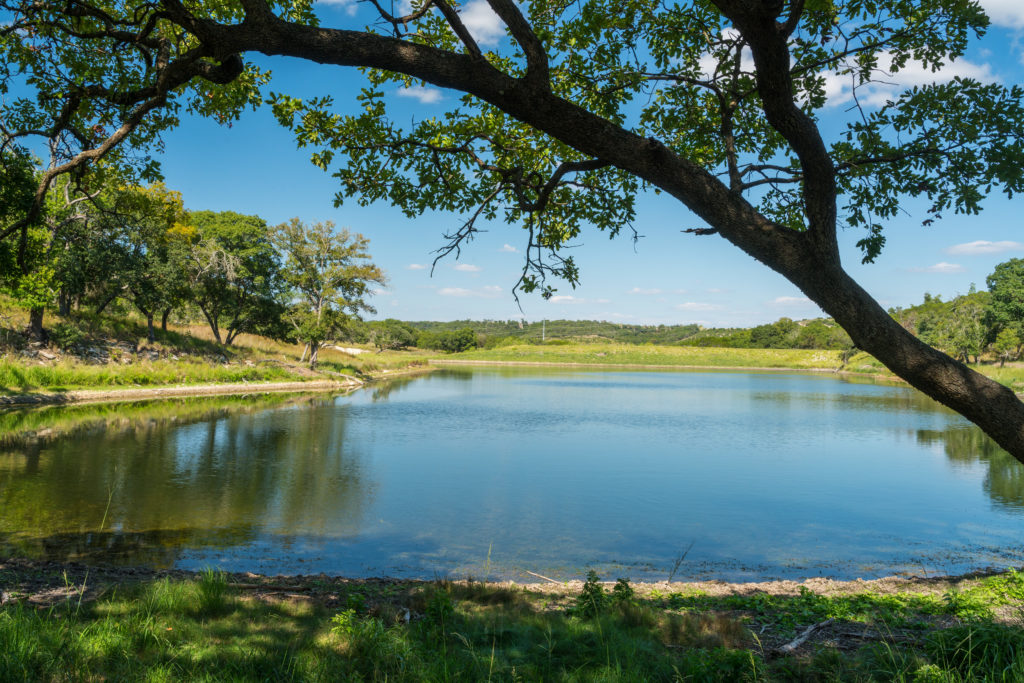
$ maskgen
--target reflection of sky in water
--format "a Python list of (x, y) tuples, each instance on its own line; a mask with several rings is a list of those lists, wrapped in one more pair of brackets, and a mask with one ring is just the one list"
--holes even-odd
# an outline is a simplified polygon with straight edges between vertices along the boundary
[(144, 435), (88, 435), (43, 449), (38, 474), (6, 476), (0, 495), (36, 478), (33, 496), (72, 497), (79, 512), (35, 536), (93, 528), (112, 486), (116, 523), (148, 545), (165, 533), (182, 567), (212, 564), (261, 572), (423, 575), (468, 572), (510, 577), (523, 570), (576, 577), (589, 565), (639, 578), (663, 578), (682, 549), (694, 544), (677, 576), (739, 578), (813, 575), (870, 576), (900, 571), (918, 573), (953, 572), (994, 564), (1021, 563), (1024, 520), (1024, 469), (960, 418), (906, 387), (848, 383), (829, 376), (749, 373), (497, 370), (442, 372), (414, 381), (331, 400), (150, 428)]

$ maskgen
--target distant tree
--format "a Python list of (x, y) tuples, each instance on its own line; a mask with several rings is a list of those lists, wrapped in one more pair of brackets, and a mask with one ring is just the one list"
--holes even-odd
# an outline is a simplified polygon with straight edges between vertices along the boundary
[(278, 324), (284, 311), (281, 299), (284, 286), (277, 252), (272, 241), (271, 231), (264, 220), (256, 216), (244, 215), (229, 211), (222, 212), (199, 211), (188, 214), (188, 225), (196, 231), (189, 257), (188, 272), (192, 288), (192, 299), (206, 319), (217, 342), (231, 345), (238, 334), (245, 332), (280, 334)]
[(319, 350), (325, 343), (343, 336), (347, 324), (361, 313), (375, 311), (366, 301), (372, 284), (385, 285), (387, 280), (384, 272), (370, 261), (367, 238), (344, 229), (337, 231), (331, 221), (306, 225), (297, 218), (273, 228), (273, 242), (284, 257), (283, 277), (293, 302), (288, 311), (288, 318), (294, 329), (294, 337), (308, 348), (310, 368), (316, 368)]
[[(994, 270), (986, 279), (991, 297), (985, 315), (985, 321), (997, 336), (1003, 330), (1012, 330), (1019, 340), (1024, 341), (1024, 259), (1015, 258), (997, 265)], [(1016, 354), (1020, 353), (1020, 344), (1017, 345)]]
[(1018, 355), (1021, 342), (1015, 331), (1009, 328), (1003, 328), (997, 335), (995, 340), (991, 346), (1000, 361), (1000, 367), (1004, 367), (1006, 361), (1016, 359)]
[(368, 327), (368, 339), (379, 352), (391, 349), (402, 349), (414, 345), (417, 339), (418, 331), (409, 324), (395, 319), (387, 319), (383, 321), (372, 321)]

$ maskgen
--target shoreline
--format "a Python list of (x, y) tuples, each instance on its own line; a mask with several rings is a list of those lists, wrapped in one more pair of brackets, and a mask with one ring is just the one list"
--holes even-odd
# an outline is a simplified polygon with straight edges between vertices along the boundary
[(9, 394), (0, 396), (0, 408), (7, 407), (62, 405), (101, 402), (125, 402), (167, 398), (177, 398), (198, 396), (237, 395), (260, 393), (290, 393), (323, 392), (354, 389), (364, 385), (355, 381), (316, 380), (308, 382), (295, 381), (287, 382), (237, 383), (215, 384), (177, 385), (158, 387), (137, 387), (71, 390), (64, 392), (43, 391), (20, 394)]
[(901, 384), (906, 384), (905, 380), (894, 375), (886, 375), (874, 373), (865, 373), (829, 368), (797, 368), (770, 366), (691, 365), (675, 364), (607, 363), (591, 363), (567, 361), (513, 361), (491, 360), (451, 359), (439, 358), (429, 360), (430, 365), (506, 366), (628, 369), (683, 370), (738, 372), (809, 373), (869, 378), (889, 381)]
[[(883, 594), (915, 593), (936, 595), (963, 588), (990, 577), (1024, 571), (1024, 567), (1010, 567), (1002, 569), (988, 568), (954, 575), (918, 576), (888, 576), (872, 579), (840, 580), (817, 576), (800, 579), (783, 579), (743, 582), (730, 582), (714, 579), (695, 581), (629, 581), (638, 595), (679, 593), (715, 596), (763, 594), (777, 596), (798, 596), (807, 590), (822, 596), (850, 595), (868, 592)], [(449, 584), (479, 584), (542, 593), (578, 594), (586, 582), (580, 579), (557, 581), (550, 579), (533, 582), (513, 580), (494, 581), (465, 577), (438, 577), (431, 579), (383, 576), (375, 577), (353, 577), (329, 574), (288, 574), (270, 575), (251, 572), (223, 571), (229, 585), (243, 590), (304, 591), (319, 590), (330, 585), (390, 585), (413, 586)], [(113, 565), (0, 556), (0, 579), (10, 575), (40, 586), (65, 587), (81, 582), (91, 584), (89, 591), (105, 592), (104, 585), (150, 581), (166, 578), (184, 580), (201, 578), (205, 570)], [(600, 584), (610, 588), (616, 582), (612, 580), (601, 580)], [(8, 591), (15, 587), (12, 582), (0, 587)]]
[(0, 410), (9, 407), (53, 406), (108, 402), (127, 402), (203, 396), (281, 393), (324, 393), (334, 391), (350, 391), (379, 382), (419, 374), (426, 374), (433, 370), (429, 365), (409, 367), (391, 371), (385, 370), (364, 381), (353, 377), (343, 380), (324, 379), (307, 381), (213, 383), (172, 385), (152, 387), (126, 386), (122, 387), (87, 388), (64, 391), (41, 390), (22, 393), (0, 395)]

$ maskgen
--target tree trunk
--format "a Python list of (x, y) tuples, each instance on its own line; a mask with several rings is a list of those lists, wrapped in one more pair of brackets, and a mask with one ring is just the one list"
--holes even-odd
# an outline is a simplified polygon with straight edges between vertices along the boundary
[(45, 341), (45, 334), (43, 326), (43, 318), (45, 309), (41, 307), (30, 309), (29, 328), (29, 336), (32, 341)]
[(216, 318), (207, 312), (205, 308), (200, 307), (204, 315), (207, 320), (217, 344), (223, 344), (218, 324)]
[(70, 314), (71, 304), (71, 297), (68, 293), (65, 288), (61, 288), (58, 294), (58, 314), (62, 316), (67, 316)]
[(154, 321), (154, 317), (151, 311), (146, 313), (147, 325), (147, 338), (149, 343), (151, 344), (155, 343)]
[(172, 307), (167, 307), (163, 312), (161, 318), (161, 327), (162, 331), (166, 332), (169, 317), (172, 311)]
[(1024, 463), (1024, 405), (1012, 390), (986, 377), (919, 340), (902, 327), (836, 263), (822, 267), (804, 267), (798, 272), (781, 271), (846, 330), (859, 348), (871, 354), (894, 373), (925, 394), (963, 415), (979, 426), (1003, 448)]
[(315, 369), (317, 365), (318, 361), (318, 354), (320, 349), (320, 344), (310, 344), (310, 369)]

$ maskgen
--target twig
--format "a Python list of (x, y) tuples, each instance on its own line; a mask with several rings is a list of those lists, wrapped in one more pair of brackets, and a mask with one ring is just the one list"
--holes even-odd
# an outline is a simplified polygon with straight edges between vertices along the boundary
[(552, 583), (561, 585), (563, 583), (561, 582), (528, 570), (523, 570), (525, 573), (550, 582)]
[(789, 654), (794, 651), (808, 639), (815, 630), (826, 626), (836, 621), (832, 618), (826, 620), (810, 626), (794, 640), (773, 650), (772, 653), (778, 655)]

